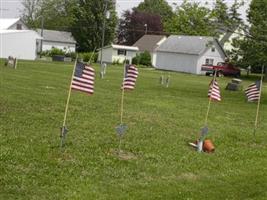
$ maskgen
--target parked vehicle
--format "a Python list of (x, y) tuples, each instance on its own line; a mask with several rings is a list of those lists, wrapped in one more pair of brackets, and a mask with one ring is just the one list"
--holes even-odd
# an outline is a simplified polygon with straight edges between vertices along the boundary
[(237, 67), (229, 63), (223, 62), (218, 62), (217, 65), (202, 65), (201, 71), (202, 70), (206, 75), (210, 75), (215, 73), (216, 70), (217, 76), (229, 76), (240, 77), (241, 73), (241, 70)]

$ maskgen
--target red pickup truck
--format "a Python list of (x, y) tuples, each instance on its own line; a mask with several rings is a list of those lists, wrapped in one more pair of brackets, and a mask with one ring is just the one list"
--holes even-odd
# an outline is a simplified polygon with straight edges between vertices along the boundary
[(217, 72), (217, 76), (229, 76), (240, 77), (241, 73), (241, 70), (237, 67), (233, 66), (232, 64), (223, 62), (220, 62), (216, 64), (218, 65), (202, 65), (201, 70), (202, 71), (207, 75), (214, 74), (216, 70)]

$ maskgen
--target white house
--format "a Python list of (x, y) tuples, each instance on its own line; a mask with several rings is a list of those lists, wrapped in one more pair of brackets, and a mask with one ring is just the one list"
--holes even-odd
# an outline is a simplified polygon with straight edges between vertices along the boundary
[(131, 62), (133, 57), (135, 57), (139, 49), (137, 48), (139, 47), (129, 46), (119, 45), (111, 44), (111, 45), (104, 47), (102, 48), (104, 49), (99, 49), (98, 59), (99, 63), (101, 59), (101, 51), (103, 51), (102, 54), (102, 61), (108, 63), (118, 62), (119, 63), (123, 63), (125, 59), (129, 60), (131, 64)]
[(41, 37), (34, 31), (30, 30), (0, 30), (0, 58), (8, 58), (8, 56), (17, 57), (15, 58), (22, 59), (32, 60), (36, 59), (37, 55), (37, 50), (36, 46), (37, 40), (41, 39)]
[(0, 30), (28, 30), (28, 27), (24, 24), (20, 18), (0, 18)]
[(69, 32), (62, 31), (48, 30), (44, 29), (43, 32), (43, 34), (41, 29), (37, 29), (37, 31), (43, 38), (42, 43), (41, 45), (41, 41), (39, 41), (38, 48), (39, 51), (43, 51), (50, 50), (53, 48), (56, 48), (61, 49), (67, 52), (75, 52), (76, 50), (76, 42), (71, 33)]
[(204, 64), (210, 65), (217, 64), (217, 62), (225, 62), (226, 55), (223, 49), (217, 40), (211, 37), (195, 36), (188, 36), (170, 35), (156, 50), (156, 55), (155, 68), (159, 69), (190, 73), (195, 74), (201, 74), (201, 66)]
[(22, 21), (20, 18), (0, 18), (0, 58), (6, 58), (9, 56), (15, 57), (19, 59), (25, 59), (32, 60), (36, 59), (37, 55), (37, 40), (41, 39), (40, 35), (37, 34), (37, 32), (28, 29), (28, 28)]
[(145, 51), (147, 51), (149, 52), (151, 56), (151, 60), (152, 66), (155, 66), (156, 59), (156, 55), (155, 51), (157, 47), (161, 45), (166, 39), (167, 37), (163, 35), (148, 35), (146, 34), (137, 41), (136, 42), (133, 46), (138, 47), (139, 49), (139, 53), (141, 53)]

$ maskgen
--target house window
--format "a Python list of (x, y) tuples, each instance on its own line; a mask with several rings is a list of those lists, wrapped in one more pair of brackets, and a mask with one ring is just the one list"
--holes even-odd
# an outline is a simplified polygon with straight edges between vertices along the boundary
[(120, 55), (126, 55), (126, 50), (120, 49), (118, 49), (117, 54)]
[(206, 59), (205, 64), (208, 65), (213, 65), (214, 59)]
[(215, 52), (215, 47), (212, 47), (211, 50), (213, 52)]
[(18, 30), (22, 30), (22, 24), (16, 24), (16, 29)]

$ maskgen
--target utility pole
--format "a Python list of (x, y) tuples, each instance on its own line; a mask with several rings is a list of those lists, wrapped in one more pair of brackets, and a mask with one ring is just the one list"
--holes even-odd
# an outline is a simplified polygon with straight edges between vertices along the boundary
[(41, 17), (41, 36), (42, 38), (40, 42), (40, 59), (42, 57), (43, 45), (43, 36), (44, 22), (44, 18), (42, 14)]
[(104, 16), (102, 30), (102, 42), (101, 47), (100, 62), (100, 66), (102, 66), (103, 62), (102, 57), (103, 59), (103, 50), (105, 37), (105, 33), (106, 19), (107, 10), (108, 0), (105, 0), (104, 11)]

